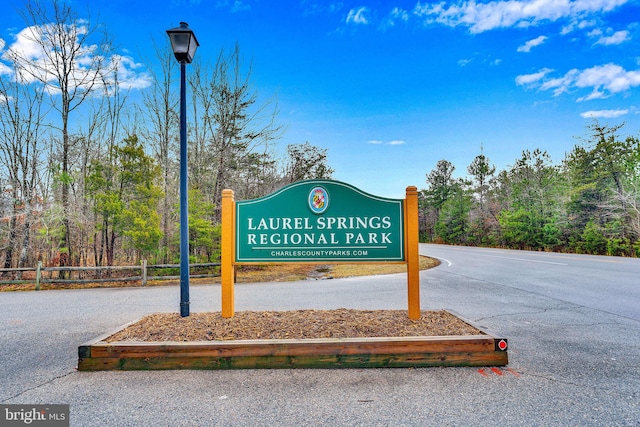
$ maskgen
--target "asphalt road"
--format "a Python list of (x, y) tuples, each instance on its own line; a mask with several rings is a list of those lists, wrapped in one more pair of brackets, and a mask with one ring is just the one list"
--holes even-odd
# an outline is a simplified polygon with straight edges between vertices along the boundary
[[(63, 403), (71, 405), (71, 426), (367, 426), (640, 426), (640, 259), (630, 259), (423, 245), (420, 252), (443, 260), (440, 267), (420, 273), (422, 309), (448, 308), (509, 339), (510, 366), (497, 369), (460, 368), (123, 372), (76, 372), (78, 345), (149, 312), (178, 312), (179, 288), (165, 287), (0, 293), (0, 403), (48, 404)], [(396, 275), (335, 280), (236, 285), (236, 310), (276, 310), (314, 308), (406, 309), (406, 275)], [(200, 285), (191, 287), (191, 310), (196, 311), (220, 310), (220, 287)]]

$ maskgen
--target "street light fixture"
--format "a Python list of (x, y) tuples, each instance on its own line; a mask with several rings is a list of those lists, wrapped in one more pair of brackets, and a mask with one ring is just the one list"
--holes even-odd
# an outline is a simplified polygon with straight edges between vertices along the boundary
[(185, 317), (189, 316), (189, 241), (188, 208), (187, 140), (186, 131), (186, 79), (185, 75), (186, 69), (185, 65), (192, 62), (194, 55), (199, 44), (195, 35), (186, 22), (180, 22), (180, 26), (166, 31), (170, 39), (174, 54), (181, 66), (180, 101), (180, 297), (180, 316)]
[(173, 51), (176, 58), (180, 63), (191, 63), (195, 54), (197, 48), (199, 44), (195, 35), (186, 22), (180, 22), (180, 26), (166, 31), (171, 41)]

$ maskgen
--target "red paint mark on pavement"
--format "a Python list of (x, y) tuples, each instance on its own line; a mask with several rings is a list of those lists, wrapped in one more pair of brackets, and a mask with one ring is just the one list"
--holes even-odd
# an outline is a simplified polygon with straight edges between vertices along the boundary
[(497, 375), (501, 376), (503, 375), (502, 371), (498, 368), (494, 368), (496, 367), (492, 368), (491, 367), (491, 371), (495, 373)]
[(520, 374), (512, 369), (511, 368), (507, 368), (507, 371), (517, 377), (520, 377)]
[(478, 369), (478, 373), (479, 373), (484, 376), (487, 377), (488, 377), (487, 373), (483, 370), (485, 369)]

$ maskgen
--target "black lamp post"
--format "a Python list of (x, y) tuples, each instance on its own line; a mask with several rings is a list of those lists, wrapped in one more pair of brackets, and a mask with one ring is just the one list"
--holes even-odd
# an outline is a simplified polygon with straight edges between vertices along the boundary
[(180, 292), (181, 296), (180, 305), (180, 313), (182, 317), (189, 316), (189, 242), (188, 209), (187, 139), (186, 132), (186, 90), (185, 65), (192, 62), (194, 55), (199, 44), (193, 32), (185, 22), (180, 22), (180, 26), (172, 29), (167, 30), (174, 54), (181, 66), (180, 101)]

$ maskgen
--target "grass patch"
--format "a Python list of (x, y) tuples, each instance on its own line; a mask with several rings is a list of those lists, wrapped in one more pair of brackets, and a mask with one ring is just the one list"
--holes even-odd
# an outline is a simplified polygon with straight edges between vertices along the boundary
[[(290, 263), (288, 264), (266, 265), (248, 265), (239, 267), (236, 282), (241, 283), (294, 281), (310, 279), (328, 279), (387, 274), (406, 273), (406, 264), (387, 263), (343, 264), (306, 264)], [(420, 271), (432, 268), (440, 264), (440, 260), (420, 255)]]
[[(327, 279), (387, 274), (406, 273), (406, 265), (389, 263), (385, 264), (370, 263), (362, 264), (311, 264), (289, 263), (283, 264), (248, 265), (239, 266), (236, 279), (236, 283), (275, 282), (285, 282), (290, 281)], [(120, 287), (132, 287), (141, 286), (140, 280), (130, 282), (91, 283), (75, 284), (43, 284), (41, 289), (45, 290), (60, 289), (74, 289)], [(35, 290), (35, 284), (0, 285), (0, 291), (24, 291)], [(436, 266), (441, 263), (436, 259), (420, 255), (420, 270), (425, 270)], [(190, 285), (220, 283), (220, 277), (213, 277), (209, 278), (190, 278)], [(170, 286), (179, 284), (179, 280), (150, 281), (147, 286)]]

